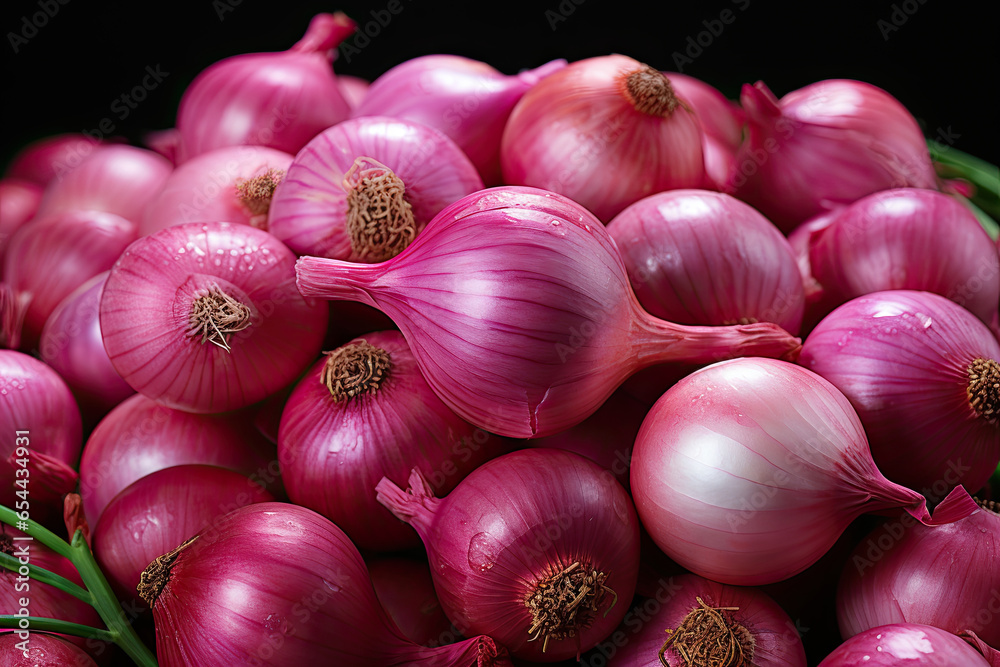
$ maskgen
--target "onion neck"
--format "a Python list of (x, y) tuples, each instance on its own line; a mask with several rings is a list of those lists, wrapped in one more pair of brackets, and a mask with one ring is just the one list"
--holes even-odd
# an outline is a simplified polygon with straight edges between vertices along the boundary
[(239, 179), (236, 183), (237, 198), (251, 214), (250, 224), (260, 229), (267, 230), (267, 218), (270, 206), (275, 190), (284, 177), (285, 171), (277, 169), (269, 169), (264, 173), (248, 179)]
[(296, 284), (301, 294), (306, 297), (315, 297), (330, 300), (343, 300), (356, 301), (376, 308), (380, 308), (372, 295), (374, 284), (382, 275), (384, 269), (382, 264), (367, 264), (309, 256), (302, 256), (296, 262)]
[(666, 118), (670, 116), (681, 102), (677, 97), (673, 87), (666, 76), (660, 71), (643, 64), (639, 69), (626, 74), (624, 80), (624, 87), (629, 99), (637, 111), (653, 116)]
[(527, 632), (531, 635), (530, 641), (541, 640), (543, 654), (550, 640), (559, 640), (576, 637), (578, 632), (590, 626), (601, 608), (610, 597), (610, 603), (603, 613), (606, 614), (617, 602), (617, 593), (604, 585), (609, 575), (578, 561), (536, 582), (524, 601), (532, 616), (532, 622)]
[(361, 395), (375, 395), (389, 375), (391, 368), (391, 358), (387, 351), (362, 340), (356, 343), (345, 345), (329, 353), (320, 375), (320, 382), (326, 386), (335, 402), (339, 402)]
[(172, 570), (180, 553), (194, 542), (198, 536), (194, 536), (171, 551), (158, 557), (141, 573), (137, 591), (140, 597), (152, 608), (160, 594), (170, 580)]
[(1000, 363), (993, 359), (977, 358), (967, 368), (968, 379), (967, 394), (970, 405), (977, 415), (993, 425), (1000, 425)]
[(229, 294), (217, 284), (199, 290), (192, 303), (189, 314), (187, 335), (191, 337), (199, 337), (202, 344), (209, 342), (228, 352), (232, 352), (228, 341), (232, 335), (248, 328), (251, 324), (252, 311), (248, 306)]
[(979, 505), (980, 508), (996, 516), (1000, 517), (1000, 502), (974, 498), (975, 502)]
[(668, 638), (659, 652), (660, 662), (666, 667), (670, 667), (665, 655), (668, 650), (673, 649), (688, 667), (700, 667), (708, 665), (715, 667), (752, 667), (755, 643), (751, 632), (733, 619), (732, 612), (739, 611), (738, 607), (717, 608), (708, 606), (701, 597), (696, 597), (698, 606), (688, 613), (676, 629), (667, 629)]
[(417, 230), (411, 204), (405, 199), (405, 184), (391, 169), (370, 157), (359, 156), (343, 178), (343, 186), (347, 195), (346, 226), (354, 254), (362, 260), (374, 262), (382, 262), (402, 252), (416, 236)]

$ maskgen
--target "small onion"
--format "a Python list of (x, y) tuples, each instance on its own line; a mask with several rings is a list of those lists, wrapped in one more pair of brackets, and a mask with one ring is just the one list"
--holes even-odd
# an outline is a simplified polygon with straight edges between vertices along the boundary
[(290, 383), (317, 357), (325, 330), (327, 307), (320, 301), (302, 299), (294, 283), (294, 255), (272, 235), (250, 226), (225, 223), (189, 223), (170, 227), (133, 243), (113, 266), (101, 299), (100, 321), (105, 347), (116, 370), (134, 389), (170, 407), (197, 412), (218, 412), (237, 409), (266, 398)]
[(8, 667), (98, 667), (89, 655), (73, 644), (57, 635), (31, 631), (26, 641), (18, 632), (0, 632), (0, 662)]
[(867, 667), (991, 667), (992, 663), (988, 661), (975, 649), (956, 635), (931, 626), (909, 623), (899, 623), (875, 627), (850, 638), (823, 660), (818, 667), (857, 667), (863, 665)]
[(416, 529), (426, 547), (439, 600), (454, 625), (464, 632), (487, 634), (509, 649), (513, 657), (551, 662), (581, 654), (609, 635), (625, 615), (637, 581), (639, 561), (639, 527), (629, 496), (609, 472), (578, 455), (554, 449), (529, 449), (506, 454), (479, 467), (445, 497), (438, 500), (424, 476), (414, 468), (406, 492), (385, 478), (377, 486), (379, 501)]
[(641, 521), (659, 547), (682, 566), (703, 577), (735, 585), (761, 585), (786, 579), (814, 564), (832, 546), (851, 521), (863, 513), (899, 507), (923, 521), (929, 519), (922, 495), (885, 479), (874, 465), (862, 425), (848, 400), (827, 380), (792, 363), (760, 358), (745, 358), (721, 362), (695, 372), (669, 389), (649, 412), (634, 445), (631, 474), (633, 496)]

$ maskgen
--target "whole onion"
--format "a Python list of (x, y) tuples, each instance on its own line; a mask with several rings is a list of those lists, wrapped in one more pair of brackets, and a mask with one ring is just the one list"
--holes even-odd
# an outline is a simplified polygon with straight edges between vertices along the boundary
[(909, 623), (897, 623), (873, 628), (850, 638), (823, 660), (818, 667), (855, 667), (859, 665), (871, 667), (990, 667), (992, 663), (986, 660), (977, 650), (955, 635), (931, 626)]
[(294, 283), (294, 254), (272, 235), (250, 226), (218, 222), (179, 224), (138, 240), (126, 250), (112, 268), (100, 302), (100, 322), (105, 348), (116, 371), (137, 391), (168, 406), (195, 412), (218, 412), (242, 408), (263, 399), (294, 381), (318, 354), (325, 330), (327, 307), (320, 301), (303, 299)]
[(537, 82), (518, 103), (506, 124), (501, 145), (501, 164), (505, 184), (528, 185), (560, 193), (582, 204), (605, 223), (637, 200), (664, 190), (703, 187), (706, 183), (702, 149), (702, 133), (696, 115), (676, 93), (667, 75), (625, 55), (608, 55), (576, 61)]
[(0, 633), (0, 660), (8, 667), (98, 667), (89, 655), (73, 644), (57, 635), (39, 632), (29, 632), (26, 641), (19, 631)]
[(379, 501), (416, 529), (426, 547), (439, 600), (454, 625), (464, 633), (488, 634), (519, 658), (551, 662), (578, 655), (609, 635), (623, 618), (635, 588), (639, 561), (639, 527), (628, 495), (611, 474), (576, 454), (554, 449), (528, 449), (507, 454), (478, 467), (447, 496), (439, 500), (423, 475), (414, 468), (407, 492), (384, 478), (377, 486)]

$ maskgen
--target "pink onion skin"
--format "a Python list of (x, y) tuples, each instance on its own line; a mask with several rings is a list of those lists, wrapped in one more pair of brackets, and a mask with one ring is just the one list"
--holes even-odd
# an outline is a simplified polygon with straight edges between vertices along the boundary
[(810, 84), (778, 100), (763, 82), (743, 86), (741, 102), (746, 113), (748, 133), (725, 190), (753, 206), (786, 233), (813, 216), (841, 207), (872, 193), (892, 188), (909, 187), (936, 189), (937, 179), (925, 140), (917, 122), (901, 103), (882, 89), (861, 81), (831, 79)]
[(492, 433), (515, 438), (544, 437), (573, 426), (593, 413), (630, 374), (653, 364), (671, 362), (709, 363), (723, 357), (755, 354), (796, 358), (799, 341), (772, 323), (724, 327), (684, 327), (653, 318), (638, 306), (617, 248), (601, 222), (577, 204), (557, 194), (532, 188), (510, 186), (483, 190), (459, 200), (441, 212), (404, 252), (381, 264), (364, 265), (312, 257), (301, 257), (296, 264), (297, 282), (303, 295), (359, 301), (383, 310), (403, 332), (426, 379), (440, 398), (464, 419)]
[[(477, 468), (446, 497), (438, 499), (422, 475), (414, 468), (406, 493), (386, 478), (376, 486), (380, 502), (416, 529), (426, 547), (436, 591), (443, 608), (455, 626), (467, 634), (487, 634), (506, 647), (515, 658), (551, 662), (579, 655), (609, 635), (622, 619), (635, 589), (639, 563), (639, 526), (629, 496), (606, 470), (576, 454), (552, 449), (528, 449), (501, 456)], [(601, 603), (590, 627), (578, 628), (576, 637), (550, 641), (544, 653), (542, 639), (529, 642), (532, 614), (523, 602), (539, 582), (578, 562), (608, 575), (604, 585), (617, 593), (618, 604), (610, 606), (610, 595)]]
[(719, 325), (759, 321), (773, 322), (795, 334), (800, 327), (804, 306), (804, 288), (788, 241), (775, 226), (749, 206), (728, 195), (701, 190), (675, 190), (651, 195), (629, 206), (608, 223), (608, 231), (620, 251), (639, 303), (653, 316), (683, 324)]
[(434, 54), (413, 58), (393, 67), (375, 80), (359, 106), (353, 110), (352, 116), (388, 116), (412, 121), (436, 128), (450, 137), (472, 160), (484, 183), (490, 186), (501, 185), (500, 149), (502, 133), (514, 107), (527, 91), (548, 75), (566, 66), (566, 60), (554, 60), (540, 67), (508, 77), (486, 63), (455, 55)]
[[(727, 618), (744, 627), (753, 639), (753, 653), (752, 664), (761, 667), (805, 667), (807, 663), (803, 645), (792, 621), (776, 602), (758, 589), (728, 586), (693, 575), (683, 575), (670, 578), (670, 596), (639, 630), (625, 625), (629, 640), (607, 663), (610, 667), (662, 667), (658, 655), (666, 640), (665, 629), (677, 630), (691, 611), (700, 607), (697, 598), (701, 598), (707, 606), (715, 608), (737, 607), (739, 611), (727, 612)], [(686, 667), (687, 664), (675, 649), (668, 649), (664, 655), (670, 667)]]
[(45, 633), (31, 632), (27, 644), (27, 652), (15, 646), (23, 641), (15, 632), (0, 633), (0, 660), (8, 667), (98, 667), (89, 655), (73, 644), (57, 635)]
[(429, 566), (425, 558), (419, 559), (395, 556), (385, 556), (365, 560), (374, 589), (380, 604), (405, 637), (422, 646), (437, 646), (449, 643), (448, 639), (454, 636), (454, 629), (441, 607), (434, 588)]
[(810, 270), (824, 293), (822, 297), (835, 306), (857, 296), (884, 290), (922, 290), (945, 296), (967, 309), (988, 324), (996, 317), (1000, 298), (1000, 261), (988, 235), (968, 208), (953, 198), (936, 191), (912, 188), (901, 188), (876, 193), (863, 198), (836, 213), (825, 227), (809, 236), (808, 245)]
[(8, 167), (5, 177), (24, 179), (35, 183), (43, 187), (61, 178), (69, 171), (78, 166), (97, 149), (105, 144), (86, 135), (69, 133), (42, 138), (29, 144), (20, 151)]
[(338, 87), (331, 66), (335, 48), (354, 31), (356, 23), (340, 12), (333, 14), (318, 14), (311, 21), (304, 37), (290, 49), (284, 52), (243, 54), (223, 59), (201, 72), (181, 97), (176, 124), (181, 136), (178, 158), (179, 164), (208, 151), (233, 145), (257, 145), (270, 147), (293, 155), (322, 130), (348, 118), (350, 110)]
[(321, 378), (327, 362), (326, 355), (312, 366), (296, 386), (283, 410), (278, 435), (278, 457), (289, 500), (318, 512), (339, 526), (360, 549), (384, 552), (420, 546), (418, 535), (377, 502), (373, 489), (384, 476), (403, 484), (414, 466), (426, 472), (438, 494), (445, 495), (478, 466), (507, 449), (505, 443), (461, 419), (438, 398), (423, 377), (403, 336), (397, 331), (369, 333), (347, 344), (365, 342), (388, 353), (390, 365), (384, 381), (373, 391), (337, 401)]
[(47, 319), (40, 338), (39, 349), (43, 361), (57, 371), (74, 393), (83, 411), (92, 419), (101, 416), (135, 392), (114, 369), (105, 350), (99, 322), (99, 301), (109, 272), (105, 271), (86, 281), (60, 302)]
[[(954, 521), (932, 526), (917, 525), (907, 517), (897, 517), (876, 529), (854, 549), (842, 572), (837, 593), (837, 618), (842, 637), (848, 638), (875, 627), (895, 623), (914, 623), (931, 625), (954, 634), (971, 631), (992, 646), (1000, 645), (1000, 625), (996, 621), (1000, 608), (1000, 517), (995, 503), (992, 510), (982, 507)], [(935, 519), (949, 501), (972, 502), (964, 488), (957, 488), (935, 511)]]
[[(79, 409), (67, 385), (52, 368), (31, 356), (12, 350), (0, 350), (0, 425), (8, 435), (0, 447), (0, 504), (20, 511), (25, 508), (21, 498), (15, 493), (26, 488), (16, 484), (18, 470), (24, 469), (20, 462), (27, 458), (27, 487), (30, 518), (43, 523), (58, 523), (62, 516), (62, 497), (75, 489), (79, 477), (75, 469), (82, 445), (82, 424)], [(16, 437), (25, 437), (27, 441), (18, 441)], [(18, 430), (27, 432), (17, 436)]]
[(163, 186), (173, 169), (169, 161), (152, 151), (125, 145), (107, 145), (96, 148), (92, 154), (58, 180), (54, 181), (46, 188), (37, 214), (39, 218), (72, 211), (96, 210), (117, 215), (134, 222), (141, 220), (146, 206)]
[(118, 215), (96, 211), (71, 211), (48, 217), (38, 217), (21, 228), (11, 239), (6, 252), (3, 279), (6, 289), (4, 297), (11, 300), (13, 315), (4, 314), (3, 333), (10, 348), (30, 350), (37, 346), (45, 322), (61, 301), (88, 279), (111, 268), (119, 256), (136, 237), (136, 226)]
[(197, 464), (176, 466), (156, 471), (139, 479), (117, 494), (102, 514), (94, 530), (92, 545), (96, 559), (120, 599), (130, 600), (141, 609), (146, 609), (136, 592), (142, 571), (154, 560), (199, 533), (209, 530), (226, 514), (236, 508), (254, 503), (274, 501), (272, 495), (240, 473), (220, 467)]
[(12, 234), (35, 216), (42, 194), (42, 186), (29, 181), (12, 178), (5, 178), (0, 181), (0, 270), (2, 270), (5, 250)]
[(280, 477), (274, 446), (258, 432), (247, 416), (241, 413), (214, 415), (198, 415), (167, 408), (139, 394), (127, 399), (115, 408), (97, 425), (86, 443), (80, 463), (80, 490), (87, 520), (91, 527), (96, 527), (104, 510), (117, 494), (142, 477), (162, 469), (185, 464), (202, 464), (219, 466), (244, 474), (277, 496), (281, 494)]
[(527, 92), (513, 111), (504, 130), (501, 146), (501, 165), (505, 184), (534, 186), (557, 192), (579, 202), (605, 223), (638, 199), (666, 190), (703, 187), (706, 182), (702, 149), (702, 132), (695, 113), (682, 104), (660, 116), (638, 110), (625, 86), (626, 78), (648, 67), (625, 55), (608, 55), (576, 61), (545, 78)]
[(862, 664), (868, 667), (941, 667), (990, 667), (990, 663), (975, 649), (955, 635), (931, 626), (908, 623), (885, 625), (871, 629), (850, 638), (822, 661), (818, 667), (854, 667)]
[[(302, 299), (294, 283), (294, 254), (272, 235), (251, 226), (221, 223), (188, 223), (167, 228), (132, 244), (114, 265), (101, 297), (100, 318), (105, 347), (114, 367), (135, 390), (168, 406), (195, 412), (219, 412), (241, 408), (261, 400), (291, 383), (318, 356), (327, 320), (327, 307), (321, 301)], [(229, 336), (230, 351), (189, 333), (190, 315), (195, 300), (214, 285), (250, 309), (249, 327)]]
[(338, 89), (351, 110), (352, 111), (357, 108), (365, 97), (371, 84), (366, 80), (359, 77), (349, 75), (339, 74), (336, 79)]
[[(241, 181), (265, 174), (270, 170), (286, 172), (294, 157), (287, 153), (261, 146), (233, 146), (212, 150), (187, 161), (172, 173), (156, 196), (147, 207), (139, 225), (140, 235), (147, 235), (173, 225), (191, 222), (210, 222), (223, 221), (253, 225), (257, 217), (240, 200), (237, 186)], [(266, 221), (266, 214), (260, 217), (260, 223), (253, 226), (262, 226)]]
[(447, 205), (484, 187), (474, 166), (455, 143), (439, 130), (410, 121), (376, 116), (351, 119), (327, 129), (308, 143), (295, 157), (284, 180), (275, 191), (268, 218), (268, 229), (296, 253), (355, 261), (369, 261), (353, 250), (346, 226), (348, 196), (343, 184), (344, 177), (357, 158), (368, 157), (388, 167), (403, 181), (406, 201), (411, 204), (417, 233)]
[(201, 535), (175, 557), (167, 583), (152, 606), (156, 629), (157, 660), (163, 666), (226, 667), (237, 664), (252, 664), (270, 667), (300, 667), (307, 664), (367, 667), (374, 665), (475, 665), (482, 667), (505, 663), (493, 660), (503, 651), (487, 637), (472, 638), (458, 644), (437, 648), (418, 647), (399, 632), (378, 602), (363, 560), (347, 536), (328, 520), (306, 508), (283, 503), (258, 503), (234, 510), (218, 521), (213, 532)]
[(876, 465), (888, 479), (929, 495), (944, 496), (940, 485), (946, 481), (948, 490), (961, 483), (966, 489), (980, 490), (1000, 463), (1000, 425), (995, 414), (980, 414), (971, 404), (970, 367), (977, 358), (1000, 363), (1000, 344), (985, 325), (971, 313), (943, 297), (927, 292), (897, 290), (867, 294), (840, 306), (820, 322), (806, 340), (798, 363), (833, 383), (850, 401), (864, 426)]
[(900, 507), (922, 520), (929, 519), (922, 495), (884, 479), (872, 460), (861, 422), (846, 398), (827, 380), (794, 364), (761, 358), (742, 358), (715, 364), (691, 374), (668, 390), (647, 414), (633, 451), (631, 477), (633, 495), (642, 524), (659, 547), (680, 565), (703, 577), (734, 585), (761, 585), (780, 581), (803, 571), (830, 549), (851, 521), (863, 513)]

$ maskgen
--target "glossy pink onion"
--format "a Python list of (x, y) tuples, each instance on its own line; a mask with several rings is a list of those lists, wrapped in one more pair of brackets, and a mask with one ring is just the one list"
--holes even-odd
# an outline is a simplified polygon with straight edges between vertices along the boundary
[(0, 660), (8, 667), (98, 667), (89, 655), (73, 644), (57, 635), (37, 632), (30, 632), (25, 645), (24, 639), (15, 632), (0, 633)]
[(527, 449), (507, 454), (480, 466), (447, 496), (438, 500), (424, 476), (415, 468), (405, 492), (386, 478), (377, 485), (379, 501), (416, 529), (426, 547), (439, 600), (454, 625), (464, 633), (487, 634), (509, 649), (513, 656), (530, 660), (551, 662), (579, 655), (610, 634), (624, 616), (636, 584), (639, 560), (639, 527), (629, 496), (613, 477), (594, 463), (572, 453), (551, 449)]
[(303, 38), (287, 51), (274, 53), (256, 53), (233, 56), (215, 63), (199, 74), (186, 90), (180, 102), (176, 125), (181, 137), (178, 155), (178, 164), (208, 151), (226, 146), (243, 145), (267, 146), (293, 155), (320, 131), (347, 118), (350, 110), (338, 88), (331, 66), (336, 47), (355, 30), (355, 23), (342, 13), (316, 15), (311, 21)]
[(403, 253), (381, 264), (365, 265), (312, 257), (301, 257), (296, 266), (299, 289), (307, 296), (360, 301), (383, 310), (400, 327), (430, 386), (459, 416), (488, 431), (511, 437), (540, 437), (562, 431), (591, 415), (629, 375), (644, 367), (668, 361), (706, 363), (725, 357), (753, 354), (796, 357), (800, 341), (772, 323), (722, 327), (685, 327), (651, 317), (637, 304), (618, 251), (603, 225), (582, 207), (560, 195), (532, 188), (504, 187), (480, 191), (462, 199), (442, 211)]
[[(5, 176), (31, 181), (43, 187), (55, 180), (61, 179), (66, 173), (78, 166), (99, 147), (105, 144), (85, 134), (66, 133), (43, 138), (29, 144), (20, 150), (8, 167)], [(109, 139), (112, 143), (117, 140)]]
[(273, 236), (252, 226), (221, 223), (188, 223), (163, 229), (132, 244), (114, 265), (103, 292), (100, 309), (100, 322), (108, 355), (119, 374), (137, 391), (168, 406), (195, 412), (219, 412), (241, 408), (263, 399), (294, 381), (317, 356), (325, 331), (327, 308), (323, 302), (303, 299), (294, 285), (294, 254)]
[(501, 145), (501, 165), (505, 184), (528, 185), (553, 191), (574, 199), (606, 223), (628, 205), (659, 191), (703, 187), (707, 182), (703, 163), (702, 132), (694, 112), (676, 93), (666, 75), (625, 55), (609, 55), (576, 61), (545, 78), (528, 91), (514, 109), (505, 128)]
[(937, 179), (921, 129), (909, 111), (887, 92), (871, 84), (852, 80), (822, 80), (795, 91), (779, 100), (762, 82), (743, 86), (741, 102), (746, 114), (748, 132), (725, 190), (754, 206), (786, 233), (809, 218), (850, 203), (873, 192), (898, 187), (936, 188)]
[(173, 172), (157, 195), (147, 207), (139, 225), (140, 235), (147, 235), (170, 226), (190, 222), (214, 222), (221, 221), (248, 224), (265, 229), (271, 197), (292, 161), (293, 155), (262, 146), (232, 146), (208, 151), (184, 163)]
[(794, 364), (769, 359), (745, 358), (721, 362), (695, 372), (669, 389), (648, 413), (633, 449), (631, 477), (633, 495), (642, 524), (659, 547), (676, 562), (700, 576), (735, 585), (761, 585), (786, 579), (815, 563), (832, 546), (848, 524), (863, 513), (900, 507), (922, 520), (929, 520), (923, 496), (885, 479), (874, 465), (862, 425), (848, 400), (827, 380)]
[(931, 626), (909, 623), (897, 623), (873, 628), (850, 638), (823, 660), (818, 667), (855, 667), (862, 664), (868, 667), (989, 667), (993, 664), (988, 661), (975, 649), (956, 635)]
[(352, 119), (331, 127), (312, 140), (296, 155), (281, 186), (275, 191), (268, 220), (268, 230), (298, 253), (353, 261), (374, 262), (386, 260), (402, 251), (435, 215), (452, 202), (481, 189), (483, 184), (475, 168), (458, 146), (439, 130), (412, 121), (376, 116)]
[(567, 66), (564, 59), (555, 60), (535, 69), (523, 71), (515, 75), (504, 75), (486, 63), (460, 56), (435, 54), (412, 58), (391, 68), (374, 81), (359, 106), (352, 111), (352, 116), (388, 116), (412, 121), (436, 128), (450, 137), (471, 159), (486, 185), (495, 186), (501, 184), (500, 151), (501, 137), (512, 110), (525, 93), (546, 76)]
[(3, 267), (3, 257), (11, 235), (27, 222), (33, 218), (37, 210), (42, 194), (42, 186), (29, 181), (12, 178), (5, 178), (0, 181), (0, 271)]

